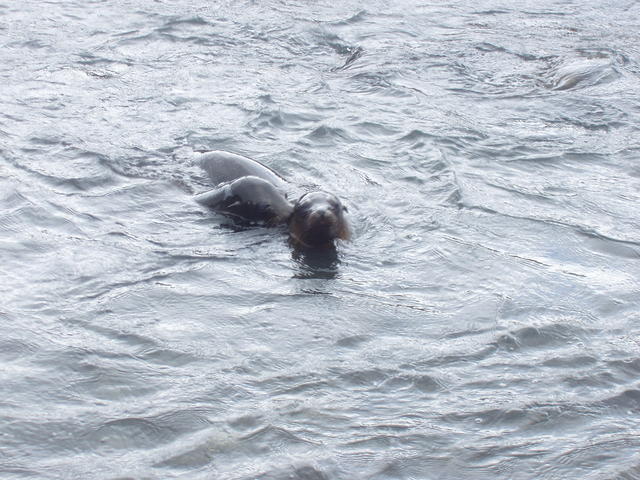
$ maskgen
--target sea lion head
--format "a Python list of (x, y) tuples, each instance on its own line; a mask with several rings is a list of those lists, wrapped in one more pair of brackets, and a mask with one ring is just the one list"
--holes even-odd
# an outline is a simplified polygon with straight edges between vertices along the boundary
[(289, 229), (292, 239), (303, 247), (320, 248), (333, 246), (334, 240), (339, 239), (348, 240), (350, 236), (349, 228), (344, 213), (346, 209), (336, 196), (327, 192), (315, 191), (303, 195), (295, 204), (289, 222)]

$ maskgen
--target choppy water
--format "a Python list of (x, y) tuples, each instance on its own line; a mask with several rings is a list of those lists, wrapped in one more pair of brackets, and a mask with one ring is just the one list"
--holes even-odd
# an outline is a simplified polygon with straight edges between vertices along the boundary
[[(196, 1), (7, 1), (0, 2), (0, 477), (4, 479), (625, 479), (640, 478), (640, 72), (640, 2), (515, 1), (391, 2)], [(195, 204), (191, 197), (209, 185), (193, 162), (194, 150), (225, 149), (259, 159), (303, 189), (316, 185), (339, 194), (350, 209), (355, 235), (333, 259), (297, 257), (278, 228), (233, 229), (223, 218)]]

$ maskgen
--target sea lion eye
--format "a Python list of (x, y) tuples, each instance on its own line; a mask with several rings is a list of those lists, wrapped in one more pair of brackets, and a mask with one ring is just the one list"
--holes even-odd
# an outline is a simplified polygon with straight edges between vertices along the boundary
[(344, 212), (348, 212), (348, 208), (347, 207), (343, 205), (342, 208), (342, 209)]

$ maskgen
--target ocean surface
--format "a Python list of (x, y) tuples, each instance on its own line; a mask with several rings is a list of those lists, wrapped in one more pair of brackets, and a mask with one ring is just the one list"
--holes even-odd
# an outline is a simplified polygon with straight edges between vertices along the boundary
[[(640, 478), (640, 1), (398, 1), (0, 0), (0, 477), (4, 479), (440, 480), (529, 479), (631, 480)], [(285, 228), (241, 227), (193, 202), (193, 196), (212, 187), (193, 159), (206, 150), (226, 150), (257, 159), (284, 176), (299, 192), (320, 188), (337, 194), (348, 207), (354, 237), (331, 253), (301, 254), (290, 247)]]

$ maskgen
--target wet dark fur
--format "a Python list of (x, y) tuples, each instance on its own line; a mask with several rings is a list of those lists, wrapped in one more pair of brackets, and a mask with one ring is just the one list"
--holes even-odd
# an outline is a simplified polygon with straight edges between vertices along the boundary
[(260, 163), (248, 158), (227, 152), (217, 151), (205, 154), (200, 161), (201, 166), (218, 186), (214, 189), (196, 196), (196, 201), (242, 221), (265, 223), (269, 225), (288, 224), (291, 238), (295, 245), (306, 248), (319, 248), (332, 247), (336, 239), (349, 240), (350, 232), (344, 213), (346, 209), (335, 195), (321, 191), (311, 192), (304, 195), (293, 205), (287, 200), (284, 190), (287, 184), (280, 176)]
[(293, 210), (292, 206), (275, 186), (268, 181), (254, 176), (245, 176), (223, 185), (212, 191), (196, 196), (196, 201), (215, 210), (249, 222), (263, 222), (270, 225), (275, 225), (287, 222)]
[(325, 247), (333, 245), (335, 239), (349, 240), (350, 234), (344, 214), (346, 209), (338, 198), (334, 195), (326, 192), (317, 191), (304, 194), (295, 204), (289, 222), (289, 228), (292, 239), (306, 247)]

